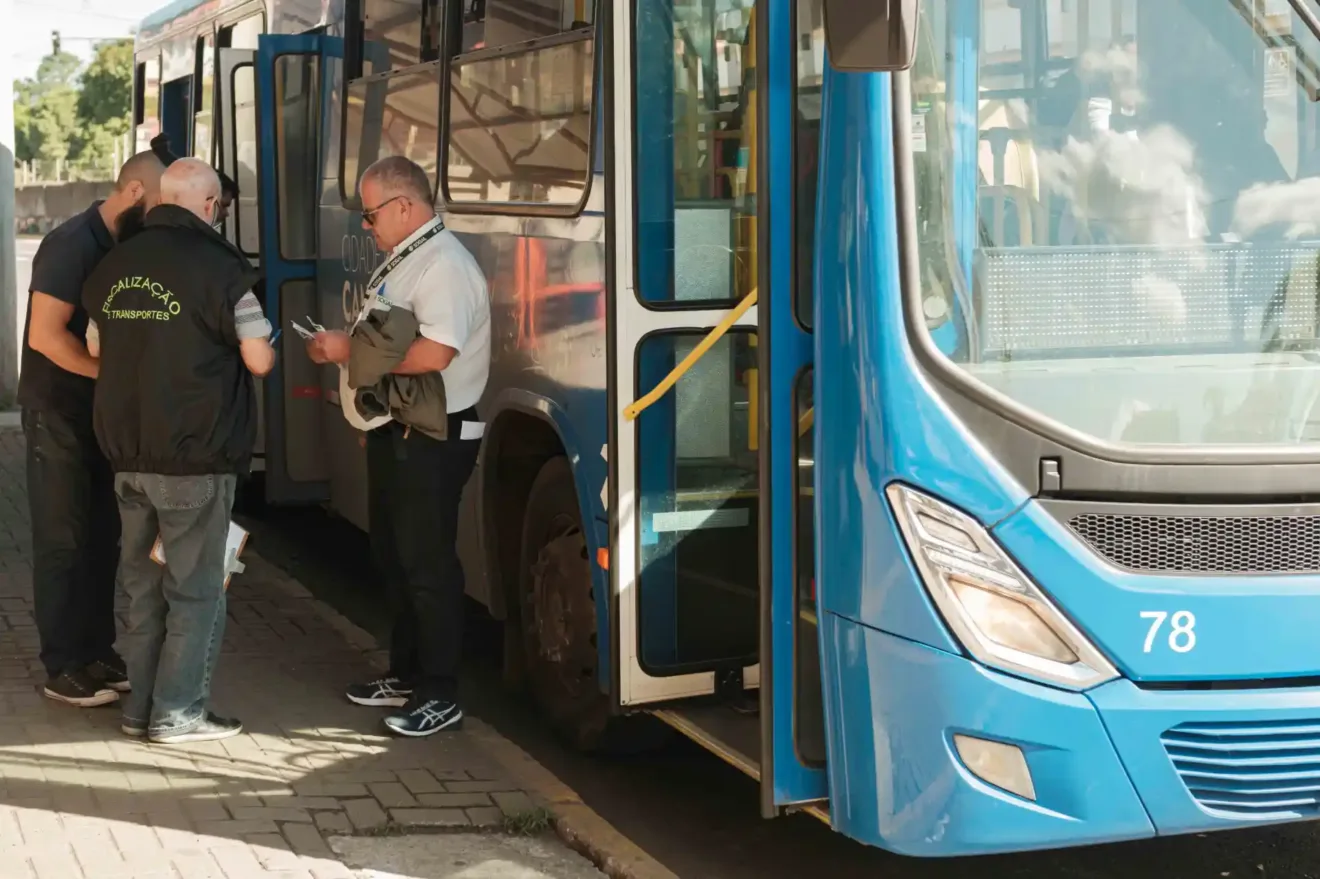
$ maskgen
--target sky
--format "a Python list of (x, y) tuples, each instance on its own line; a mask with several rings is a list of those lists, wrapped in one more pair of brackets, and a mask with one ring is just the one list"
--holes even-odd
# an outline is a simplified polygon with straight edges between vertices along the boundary
[(13, 17), (4, 24), (9, 32), (6, 36), (14, 50), (12, 75), (16, 80), (34, 75), (42, 57), (50, 51), (52, 30), (60, 30), (63, 48), (86, 61), (90, 58), (95, 42), (129, 35), (138, 21), (167, 4), (170, 0), (10, 0), (13, 4)]

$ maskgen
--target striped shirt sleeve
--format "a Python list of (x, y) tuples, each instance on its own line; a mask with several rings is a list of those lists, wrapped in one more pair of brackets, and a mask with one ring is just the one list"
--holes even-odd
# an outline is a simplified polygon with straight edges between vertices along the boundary
[(262, 309), (261, 305), (253, 293), (246, 292), (236, 305), (234, 313), (235, 319), (236, 334), (240, 340), (259, 338), (268, 338), (272, 332), (272, 328)]

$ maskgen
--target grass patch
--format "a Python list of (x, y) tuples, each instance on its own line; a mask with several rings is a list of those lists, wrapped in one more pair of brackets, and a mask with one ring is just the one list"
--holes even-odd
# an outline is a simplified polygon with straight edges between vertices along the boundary
[(550, 830), (553, 824), (553, 814), (543, 806), (527, 810), (504, 814), (502, 821), (502, 829), (510, 835), (529, 836), (535, 836), (543, 834)]

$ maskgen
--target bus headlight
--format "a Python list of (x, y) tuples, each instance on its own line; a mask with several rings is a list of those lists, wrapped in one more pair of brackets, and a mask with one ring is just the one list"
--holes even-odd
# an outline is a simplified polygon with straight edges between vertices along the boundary
[(947, 505), (902, 485), (892, 484), (886, 491), (905, 541), (925, 585), (946, 622), (973, 658), (989, 666), (1070, 689), (1086, 689), (1117, 677), (1117, 670), (1023, 573), (978, 522)]

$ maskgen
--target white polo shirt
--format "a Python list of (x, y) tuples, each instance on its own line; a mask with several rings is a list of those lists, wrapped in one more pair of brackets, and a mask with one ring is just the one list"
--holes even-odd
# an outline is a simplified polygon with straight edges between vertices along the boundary
[[(406, 308), (416, 316), (422, 337), (455, 349), (458, 353), (443, 372), (448, 412), (455, 413), (470, 408), (480, 400), (488, 381), (491, 353), (490, 306), (486, 281), (474, 257), (450, 231), (443, 229), (407, 256), (375, 288), (369, 289), (358, 321), (381, 299), (391, 306)], [(416, 231), (391, 251), (386, 262), (443, 221), (437, 217)], [(351, 423), (360, 420), (350, 409), (353, 405), (352, 395), (341, 395), (341, 403)]]

